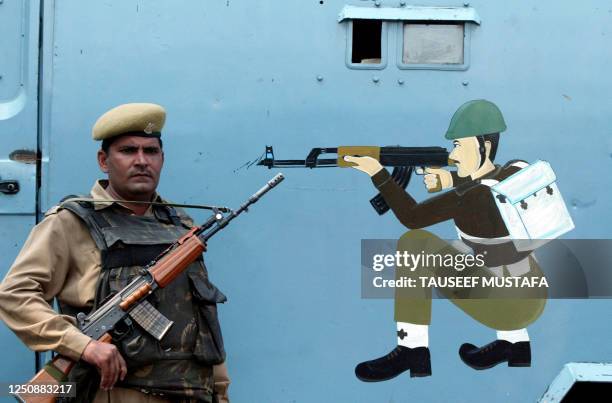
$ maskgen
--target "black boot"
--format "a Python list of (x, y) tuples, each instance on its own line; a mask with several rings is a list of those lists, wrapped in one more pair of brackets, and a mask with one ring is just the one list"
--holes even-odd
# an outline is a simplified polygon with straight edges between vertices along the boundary
[(459, 350), (459, 354), (463, 362), (474, 369), (481, 370), (488, 369), (502, 362), (507, 361), (509, 367), (529, 367), (531, 363), (531, 357), (530, 344), (528, 341), (513, 343), (503, 340), (496, 340), (480, 348), (472, 344), (466, 343), (461, 346)]
[(422, 377), (431, 375), (430, 353), (427, 347), (410, 348), (402, 346), (398, 346), (388, 354), (380, 358), (358, 364), (355, 369), (355, 373), (358, 379), (365, 382), (373, 382), (389, 380), (410, 369), (410, 377)]

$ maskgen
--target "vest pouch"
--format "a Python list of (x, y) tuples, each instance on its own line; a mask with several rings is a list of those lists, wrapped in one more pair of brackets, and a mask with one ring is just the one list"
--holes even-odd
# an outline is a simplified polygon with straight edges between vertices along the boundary
[(199, 334), (194, 351), (194, 355), (198, 361), (206, 364), (213, 365), (219, 364), (225, 361), (225, 353), (221, 331), (217, 315), (217, 303), (224, 303), (227, 299), (225, 295), (215, 286), (208, 280), (204, 266), (200, 264), (200, 267), (190, 268), (187, 273), (192, 287), (192, 291), (197, 308), (196, 317)]
[[(201, 262), (196, 261), (168, 285), (147, 296), (146, 300), (163, 315), (173, 322), (161, 340), (152, 336), (132, 318), (126, 333), (113, 341), (125, 359), (129, 369), (127, 377), (117, 385), (166, 395), (173, 401), (185, 398), (183, 391), (191, 388), (191, 397), (199, 401), (209, 401), (213, 388), (212, 364), (201, 363), (204, 358), (212, 363), (223, 361), (224, 356), (221, 338), (216, 317), (216, 309), (202, 308), (201, 301), (197, 299), (192, 280), (186, 274), (191, 269), (206, 270)], [(155, 212), (155, 217), (126, 215), (123, 209), (112, 207), (96, 210), (90, 205), (81, 205), (75, 202), (67, 202), (61, 206), (68, 209), (82, 219), (87, 226), (101, 254), (101, 269), (94, 302), (94, 310), (111, 294), (119, 292), (137, 276), (138, 271), (189, 230), (191, 226), (184, 214), (178, 212), (179, 222), (173, 209), (168, 207)], [(201, 346), (208, 343), (213, 345), (207, 349)], [(197, 346), (198, 356), (193, 356)], [(95, 393), (97, 385), (91, 388)], [(98, 375), (94, 368), (93, 375)]]
[[(126, 362), (129, 368), (134, 368), (148, 365), (160, 360), (167, 359), (189, 359), (192, 354), (178, 351), (165, 351), (161, 346), (159, 341), (152, 336), (132, 319), (130, 328), (120, 339), (115, 342)], [(138, 273), (139, 267), (120, 267), (107, 270), (109, 290), (111, 294), (119, 291), (129, 284)], [(146, 299), (154, 306), (157, 306), (157, 301), (154, 293)]]

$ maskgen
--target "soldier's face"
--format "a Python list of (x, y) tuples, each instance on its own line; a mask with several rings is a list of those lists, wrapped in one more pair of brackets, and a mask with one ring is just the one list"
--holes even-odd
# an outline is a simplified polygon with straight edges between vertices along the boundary
[(459, 177), (466, 177), (477, 171), (480, 165), (479, 143), (476, 137), (468, 137), (454, 140), (453, 143), (454, 147), (448, 158), (456, 160), (457, 172)]
[(152, 196), (158, 184), (164, 158), (158, 139), (134, 136), (125, 136), (116, 140), (110, 145), (108, 154), (101, 149), (98, 153), (98, 160), (101, 170), (108, 174), (109, 183), (119, 195), (127, 199), (143, 200)]

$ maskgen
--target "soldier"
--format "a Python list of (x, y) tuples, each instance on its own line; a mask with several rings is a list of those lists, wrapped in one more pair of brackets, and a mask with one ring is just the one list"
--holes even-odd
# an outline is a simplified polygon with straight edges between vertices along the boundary
[[(66, 201), (48, 211), (43, 221), (35, 227), (0, 287), (0, 316), (27, 346), (36, 351), (53, 350), (77, 362), (68, 379), (77, 381), (77, 401), (113, 402), (226, 401), (229, 380), (224, 362), (225, 356), (215, 303), (226, 301), (224, 295), (209, 281), (202, 259), (195, 262), (170, 285), (159, 290), (147, 300), (174, 323), (159, 342), (136, 324), (123, 330), (124, 336), (112, 345), (93, 340), (75, 328), (74, 315), (96, 308), (105, 297), (123, 288), (142, 267), (193, 226), (192, 220), (181, 210), (170, 207), (121, 201), (164, 202), (156, 192), (164, 159), (161, 136), (166, 114), (161, 106), (153, 104), (125, 104), (110, 110), (100, 117), (93, 127), (93, 140), (102, 141), (97, 157), (100, 168), (109, 178), (95, 182), (90, 195), (92, 202)], [(56, 298), (62, 314), (56, 313), (47, 302)]]
[[(503, 166), (493, 164), (499, 141), (499, 133), (507, 129), (503, 117), (497, 106), (487, 100), (476, 100), (465, 103), (454, 114), (445, 137), (453, 142), (454, 147), (449, 157), (456, 165), (458, 171), (452, 172), (442, 169), (427, 168), (424, 183), (429, 191), (450, 190), (419, 203), (391, 179), (389, 173), (374, 158), (346, 156), (345, 160), (355, 163), (355, 168), (368, 174), (400, 222), (411, 229), (399, 239), (398, 250), (416, 254), (430, 252), (441, 255), (456, 255), (463, 252), (421, 228), (453, 219), (465, 250), (484, 257), (485, 267), (458, 272), (454, 270), (423, 267), (417, 275), (440, 276), (458, 276), (465, 275), (485, 277), (500, 276), (542, 276), (541, 272), (530, 251), (519, 252), (515, 248), (485, 180), (501, 181), (519, 170), (514, 160)], [(475, 319), (497, 331), (497, 340), (482, 347), (466, 343), (459, 348), (459, 355), (466, 364), (476, 369), (485, 369), (506, 361), (509, 366), (529, 366), (531, 359), (530, 342), (526, 327), (538, 318), (545, 306), (545, 296), (541, 292), (531, 293), (529, 298), (511, 292), (491, 298), (474, 299), (474, 295), (460, 290), (446, 289), (440, 291), (457, 306)], [(395, 320), (397, 324), (397, 347), (388, 354), (378, 359), (361, 363), (355, 368), (356, 376), (363, 381), (382, 381), (390, 379), (409, 369), (412, 376), (426, 376), (431, 374), (428, 334), (431, 317), (431, 288), (396, 289), (395, 304)], [(404, 270), (396, 269), (396, 276), (405, 275)]]

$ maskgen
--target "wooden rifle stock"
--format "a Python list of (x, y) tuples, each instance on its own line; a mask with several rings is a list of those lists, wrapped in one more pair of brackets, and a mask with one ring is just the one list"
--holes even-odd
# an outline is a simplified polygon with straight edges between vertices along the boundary
[[(149, 270), (158, 287), (163, 288), (169, 284), (193, 262), (200, 256), (205, 249), (204, 243), (198, 239), (197, 233), (202, 230), (202, 227), (196, 227), (176, 242), (177, 246), (169, 250), (157, 260)], [(36, 384), (59, 385), (67, 376), (76, 363), (67, 357), (57, 355), (26, 384)], [(151, 284), (145, 283), (122, 300), (119, 307), (127, 313), (132, 306), (140, 301), (153, 291)], [(54, 393), (43, 395), (14, 395), (18, 400), (27, 403), (54, 403), (57, 397)], [(98, 341), (109, 343), (112, 341), (112, 336), (106, 332)]]
[[(58, 385), (63, 382), (76, 363), (70, 359), (61, 355), (56, 355), (53, 359), (46, 364), (44, 368), (39, 371), (27, 384), (28, 385), (42, 384), (49, 385)], [(16, 394), (15, 397), (18, 401), (26, 403), (55, 403), (57, 395), (53, 394), (48, 394), (26, 395)], [(106, 333), (99, 341), (107, 343), (111, 343), (112, 339), (110, 334)]]
[(205, 246), (195, 233), (197, 232), (192, 230), (187, 237), (182, 238), (177, 242), (181, 245), (167, 255), (161, 258), (150, 270), (152, 275), (159, 287), (163, 288), (173, 281), (181, 272), (201, 255), (205, 251)]
[[(130, 309), (158, 288), (163, 288), (169, 284), (192, 263), (199, 257), (206, 248), (205, 242), (222, 229), (251, 205), (255, 203), (265, 194), (284, 180), (284, 176), (279, 173), (253, 195), (235, 211), (230, 211), (229, 217), (224, 217), (218, 209), (202, 226), (195, 227), (183, 236), (146, 267), (145, 273), (138, 277), (83, 320), (85, 324), (89, 320), (94, 322), (110, 312), (114, 313), (123, 311), (127, 315)], [(69, 373), (76, 363), (62, 355), (57, 355), (25, 385), (43, 384), (52, 385), (58, 385), (66, 379)], [(57, 394), (38, 395), (14, 394), (19, 401), (27, 403), (55, 403)], [(99, 341), (108, 343), (112, 342), (112, 335), (107, 332), (95, 337)], [(101, 327), (95, 331), (112, 331), (113, 327)], [(87, 334), (87, 330), (91, 324), (80, 327), (83, 333)]]

